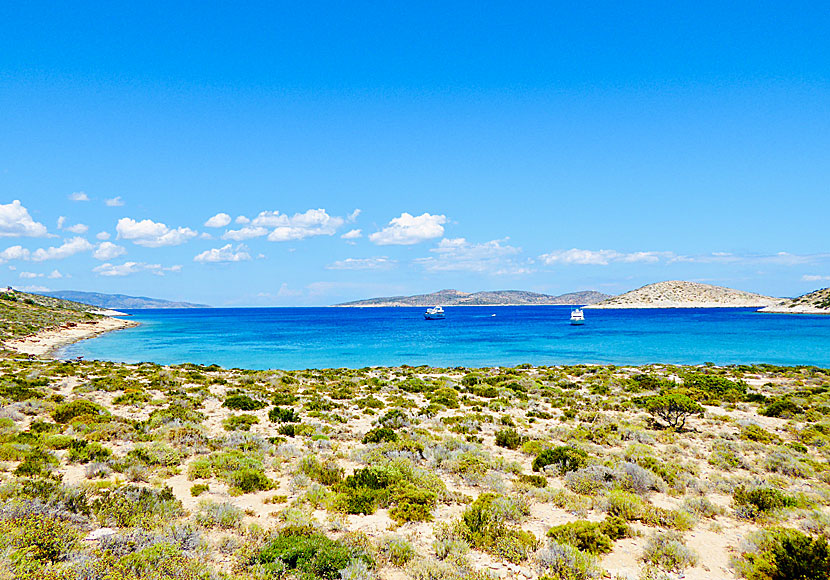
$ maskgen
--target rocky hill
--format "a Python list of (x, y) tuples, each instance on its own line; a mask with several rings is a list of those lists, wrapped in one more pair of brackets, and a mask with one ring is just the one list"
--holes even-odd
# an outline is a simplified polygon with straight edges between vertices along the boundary
[(12, 290), (3, 290), (0, 295), (0, 341), (4, 341), (30, 335), (46, 329), (65, 325), (97, 320), (101, 317), (91, 313), (96, 309), (86, 304)]
[(183, 308), (209, 308), (208, 305), (171, 301), (153, 298), (132, 296), (120, 294), (109, 294), (68, 290), (64, 291), (58, 291), (44, 292), (43, 295), (81, 302), (103, 308), (114, 309), (160, 309)]
[(604, 309), (667, 308), (706, 308), (739, 307), (764, 307), (780, 303), (781, 299), (729, 288), (694, 282), (678, 281), (665, 281), (645, 286), (586, 307), (589, 308)]
[(437, 305), (448, 306), (487, 306), (510, 305), (579, 305), (592, 304), (610, 297), (609, 295), (594, 291), (584, 291), (565, 294), (557, 296), (531, 292), (514, 290), (500, 291), (484, 291), (472, 293), (467, 293), (452, 289), (446, 289), (434, 293), (409, 296), (382, 297), (343, 303), (334, 305), (344, 307), (383, 307), (404, 306), (425, 307)]
[(830, 314), (830, 288), (824, 288), (775, 305), (768, 306), (759, 310), (759, 312), (778, 313), (821, 314)]

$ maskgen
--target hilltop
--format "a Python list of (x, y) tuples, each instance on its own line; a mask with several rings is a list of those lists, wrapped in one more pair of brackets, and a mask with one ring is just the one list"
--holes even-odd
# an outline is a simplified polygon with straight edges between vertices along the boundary
[(830, 314), (830, 288), (823, 288), (784, 302), (763, 308), (758, 312), (779, 313), (820, 314)]
[(185, 308), (209, 308), (209, 305), (172, 301), (154, 298), (116, 294), (109, 294), (90, 292), (65, 290), (67, 291), (56, 291), (44, 292), (42, 295), (80, 302), (103, 308), (116, 309), (162, 309)]
[(592, 304), (610, 297), (609, 295), (594, 291), (584, 291), (565, 294), (557, 296), (518, 290), (494, 291), (484, 291), (472, 293), (467, 293), (452, 289), (445, 289), (434, 293), (408, 296), (382, 297), (336, 304), (340, 307), (386, 307), (403, 306), (424, 307), (437, 305), (448, 306), (487, 306), (510, 305), (579, 305)]
[(764, 307), (780, 303), (781, 299), (719, 286), (687, 281), (665, 281), (647, 285), (615, 297), (609, 298), (599, 303), (588, 306), (588, 308), (601, 309), (669, 308)]

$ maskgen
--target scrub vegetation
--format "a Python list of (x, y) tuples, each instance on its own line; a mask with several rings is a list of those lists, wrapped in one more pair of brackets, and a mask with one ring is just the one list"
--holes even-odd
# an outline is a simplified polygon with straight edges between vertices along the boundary
[(506, 578), (671, 578), (827, 578), (830, 570), (830, 371), (812, 367), (736, 366), (574, 366), (473, 369), (414, 367), (291, 371), (253, 371), (212, 366), (4, 360), (0, 368), (0, 578), (257, 580), (291, 578), (424, 580)]

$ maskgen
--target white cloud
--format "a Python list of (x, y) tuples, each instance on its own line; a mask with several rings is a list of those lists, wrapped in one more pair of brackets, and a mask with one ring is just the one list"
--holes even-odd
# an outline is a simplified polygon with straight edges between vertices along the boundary
[(27, 271), (20, 272), (19, 277), (25, 279), (43, 278), (44, 276), (50, 279), (60, 279), (65, 277), (59, 270), (55, 269), (47, 275), (40, 273), (29, 272)]
[(89, 229), (87, 225), (79, 223), (65, 228), (67, 232), (78, 234), (82, 234), (86, 233)]
[(64, 277), (64, 276), (59, 270), (55, 269), (47, 276), (47, 278), (52, 279), (59, 279)]
[(65, 216), (59, 216), (56, 223), (58, 229), (63, 229), (67, 219)]
[(516, 262), (513, 257), (521, 253), (521, 248), (506, 244), (507, 238), (478, 244), (469, 243), (465, 238), (445, 239), (441, 240), (437, 247), (429, 251), (437, 255), (413, 261), (431, 272), (454, 271), (462, 271), (484, 273), (496, 275), (523, 274), (532, 272), (528, 266)]
[(32, 279), (40, 277), (44, 276), (42, 275), (44, 274), (39, 274), (32, 272), (25, 271), (21, 271), (19, 274), (19, 278), (24, 279)]
[(29, 250), (18, 245), (7, 248), (0, 253), (0, 262), (11, 260), (28, 260), (30, 256)]
[(235, 223), (242, 225), (248, 224), (252, 221), (244, 215), (240, 215), (235, 218)]
[(40, 285), (30, 285), (26, 286), (17, 287), (15, 288), (19, 290), (25, 292), (45, 292), (50, 291), (50, 288)]
[(361, 229), (353, 229), (340, 236), (343, 239), (350, 240), (357, 239), (362, 237)]
[(355, 209), (354, 211), (350, 213), (347, 217), (347, 221), (351, 223), (355, 222), (358, 217), (362, 212), (362, 210), (360, 209)]
[(292, 216), (275, 211), (262, 211), (251, 222), (252, 226), (259, 228), (274, 228), (268, 236), (268, 240), (274, 242), (300, 240), (310, 237), (324, 235), (333, 235), (345, 222), (344, 218), (328, 215), (324, 208), (310, 209), (303, 213), (297, 213)]
[(47, 228), (42, 224), (33, 220), (26, 209), (19, 200), (15, 200), (10, 204), (0, 204), (0, 237), (17, 237), (21, 236), (32, 237), (42, 237), (47, 235)]
[(85, 192), (81, 191), (79, 192), (75, 192), (71, 193), (68, 197), (71, 201), (77, 201), (75, 202), (84, 201), (90, 201), (88, 196)]
[(246, 226), (237, 230), (227, 230), (222, 236), (223, 239), (228, 239), (236, 241), (243, 241), (245, 240), (264, 236), (268, 234), (268, 229), (264, 227)]
[(444, 232), (443, 224), (448, 221), (445, 215), (432, 215), (427, 212), (417, 217), (405, 212), (399, 217), (392, 219), (387, 227), (370, 235), (368, 240), (379, 245), (411, 245), (442, 236)]
[(235, 251), (230, 243), (220, 248), (214, 248), (203, 252), (194, 257), (194, 262), (205, 263), (236, 262), (251, 260), (251, 256), (246, 252), (244, 246), (239, 246)]
[(217, 213), (217, 214), (208, 219), (204, 224), (205, 227), (217, 228), (221, 228), (226, 226), (231, 223), (231, 216), (226, 213)]
[(569, 250), (558, 250), (539, 256), (546, 265), (564, 264), (569, 265), (573, 264), (584, 265), (608, 265), (613, 262), (632, 263), (654, 263), (664, 259), (676, 261), (678, 257), (670, 252), (640, 252), (624, 253), (613, 250), (589, 250), (573, 248)]
[(383, 257), (367, 258), (349, 258), (334, 262), (325, 268), (335, 270), (378, 270), (389, 269), (393, 267), (397, 264), (397, 260), (392, 260), (384, 256)]
[(98, 245), (92, 255), (96, 259), (104, 261), (113, 259), (124, 254), (128, 251), (123, 246), (119, 246), (111, 242), (106, 241), (99, 244)]
[(827, 281), (830, 280), (830, 275), (825, 276), (821, 275), (816, 275), (804, 274), (801, 279), (802, 281), (813, 282)]
[(179, 245), (198, 235), (198, 232), (186, 227), (180, 227), (173, 230), (163, 223), (146, 219), (139, 222), (130, 218), (122, 218), (117, 222), (116, 229), (119, 239), (131, 240), (136, 244), (148, 247), (158, 247)]
[(88, 241), (81, 237), (75, 237), (65, 241), (60, 247), (40, 248), (31, 253), (30, 259), (33, 261), (43, 261), (57, 259), (64, 259), (81, 252), (92, 250), (94, 246)]
[(111, 235), (110, 233), (105, 231), (102, 231), (95, 235), (98, 240), (106, 240), (110, 239)]
[(125, 276), (146, 271), (162, 277), (166, 272), (178, 272), (183, 268), (179, 265), (164, 268), (159, 264), (149, 264), (141, 262), (134, 262), (130, 261), (118, 265), (106, 263), (96, 267), (91, 271), (101, 276), (114, 277)]
[(109, 207), (120, 207), (126, 204), (121, 197), (117, 196), (118, 197), (110, 198), (105, 200), (105, 205)]

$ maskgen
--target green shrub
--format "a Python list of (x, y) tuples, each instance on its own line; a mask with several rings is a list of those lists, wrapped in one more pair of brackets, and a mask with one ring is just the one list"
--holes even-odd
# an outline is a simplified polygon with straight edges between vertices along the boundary
[(51, 415), (57, 423), (66, 424), (79, 417), (90, 417), (94, 420), (107, 413), (104, 409), (92, 402), (84, 399), (79, 399), (71, 402), (58, 405)]
[(269, 420), (273, 422), (288, 423), (298, 423), (301, 419), (294, 409), (290, 408), (282, 408), (277, 406), (271, 409), (268, 414)]
[(671, 393), (667, 394), (651, 397), (646, 400), (646, 408), (650, 413), (664, 422), (670, 427), (677, 429), (683, 429), (687, 418), (692, 415), (701, 415), (704, 411), (703, 407), (686, 395), (678, 393)]
[(393, 566), (400, 567), (404, 566), (414, 558), (415, 554), (415, 550), (411, 543), (405, 538), (398, 536), (384, 537), (381, 541), (380, 552)]
[(363, 444), (372, 443), (393, 442), (397, 441), (398, 437), (397, 433), (390, 428), (381, 426), (370, 430), (364, 436), (362, 440)]
[(454, 409), (459, 407), (458, 392), (454, 389), (450, 387), (443, 387), (435, 390), (430, 396), (430, 403), (435, 404), (442, 405), (448, 408)]
[(88, 442), (84, 440), (74, 440), (70, 445), (67, 457), (70, 462), (77, 463), (88, 463), (91, 461), (104, 461), (112, 456), (112, 451), (99, 443), (95, 442)]
[(232, 410), (251, 411), (259, 410), (267, 406), (267, 403), (254, 399), (247, 395), (236, 394), (238, 395), (233, 395), (226, 398), (222, 406)]
[(197, 523), (202, 526), (208, 528), (212, 528), (233, 529), (238, 527), (243, 517), (244, 513), (242, 509), (230, 503), (217, 503), (207, 500), (201, 500), (199, 503), (199, 510), (196, 514), (195, 518)]
[(759, 414), (770, 417), (776, 417), (790, 418), (803, 412), (803, 410), (799, 405), (789, 399), (780, 399), (773, 402), (766, 407), (759, 410)]
[(190, 487), (190, 493), (192, 497), (197, 497), (202, 494), (209, 491), (209, 484), (196, 484)]
[(547, 449), (540, 452), (534, 460), (532, 464), (533, 471), (541, 471), (548, 465), (554, 465), (558, 467), (561, 474), (562, 474), (582, 468), (587, 464), (588, 454), (583, 450), (570, 446), (560, 446), (553, 449)]
[(227, 479), (232, 488), (231, 492), (236, 491), (244, 493), (250, 493), (258, 491), (266, 491), (276, 488), (275, 484), (262, 471), (251, 468), (243, 468), (232, 472)]
[(691, 373), (684, 376), (684, 389), (695, 395), (695, 399), (701, 401), (711, 403), (717, 403), (722, 401), (729, 402), (736, 402), (741, 400), (745, 397), (747, 390), (747, 385), (742, 381), (733, 381), (722, 376), (699, 373)]
[(70, 524), (62, 520), (43, 514), (32, 514), (24, 517), (0, 521), (1, 542), (16, 548), (18, 553), (40, 562), (56, 562), (64, 558), (73, 548), (77, 541), (79, 534)]
[(533, 487), (541, 488), (545, 488), (547, 485), (547, 479), (542, 475), (522, 474), (517, 475), (517, 481), (529, 485)]
[(300, 463), (300, 471), (313, 480), (324, 485), (334, 485), (342, 481), (344, 473), (343, 468), (338, 465), (331, 457), (322, 461), (314, 455), (304, 456)]
[(533, 534), (509, 525), (527, 513), (525, 506), (517, 505), (512, 499), (492, 493), (483, 493), (462, 513), (461, 528), (463, 539), (476, 548), (501, 557), (515, 563), (526, 559), (537, 546), (537, 540)]
[(600, 523), (583, 520), (579, 520), (550, 528), (546, 535), (558, 542), (573, 546), (582, 551), (585, 551), (595, 555), (609, 553), (612, 549), (612, 541), (610, 537), (602, 531)]
[(745, 486), (737, 486), (733, 492), (733, 502), (738, 508), (743, 507), (747, 508), (749, 512), (747, 515), (751, 517), (772, 512), (787, 507), (795, 507), (798, 503), (795, 497), (789, 495), (775, 488), (767, 487), (746, 488)]
[(281, 577), (284, 570), (295, 571), (302, 578), (332, 580), (340, 580), (340, 571), (356, 560), (363, 560), (365, 564), (373, 565), (371, 558), (362, 550), (351, 547), (340, 541), (332, 540), (322, 534), (303, 530), (285, 529), (265, 544), (252, 559), (251, 564), (258, 564), (266, 571)]
[(259, 419), (255, 416), (251, 414), (241, 414), (239, 415), (231, 415), (223, 421), (223, 426), (226, 431), (250, 431), (252, 426), (259, 423)]
[(752, 424), (744, 426), (741, 430), (740, 435), (741, 439), (753, 441), (761, 443), (775, 443), (780, 442), (780, 438), (776, 435), (767, 431), (758, 425)]
[(516, 430), (511, 428), (509, 428), (500, 430), (495, 432), (495, 445), (513, 450), (518, 448), (521, 444), (523, 439), (521, 435)]
[(830, 551), (825, 537), (812, 537), (797, 530), (786, 528), (773, 528), (758, 531), (744, 542), (745, 550), (736, 561), (736, 568), (740, 576), (752, 580), (827, 580), (830, 576)]

